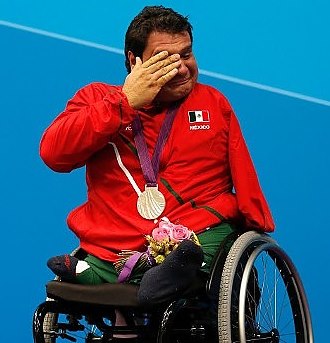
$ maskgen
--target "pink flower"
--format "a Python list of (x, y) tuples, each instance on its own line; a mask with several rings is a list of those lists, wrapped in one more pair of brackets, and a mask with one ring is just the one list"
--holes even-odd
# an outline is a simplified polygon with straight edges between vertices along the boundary
[(169, 234), (170, 230), (168, 226), (167, 228), (167, 224), (165, 225), (161, 225), (161, 222), (159, 226), (160, 227), (155, 228), (152, 232), (152, 238), (156, 241), (161, 241), (166, 238), (169, 238)]
[(170, 238), (172, 241), (177, 243), (183, 241), (181, 240), (190, 239), (191, 235), (191, 231), (186, 227), (185, 227), (182, 225), (178, 225), (172, 224), (171, 230), (170, 230), (169, 234)]

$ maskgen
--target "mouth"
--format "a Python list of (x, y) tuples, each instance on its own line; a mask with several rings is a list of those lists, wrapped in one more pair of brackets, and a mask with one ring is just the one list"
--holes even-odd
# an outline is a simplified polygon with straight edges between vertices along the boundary
[(185, 84), (190, 81), (190, 78), (186, 78), (184, 79), (180, 79), (168, 82), (167, 85), (172, 86), (179, 86)]

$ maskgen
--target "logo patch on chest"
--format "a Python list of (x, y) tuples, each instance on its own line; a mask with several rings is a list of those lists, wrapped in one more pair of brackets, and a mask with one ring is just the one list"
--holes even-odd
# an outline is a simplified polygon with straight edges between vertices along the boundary
[(203, 122), (210, 122), (210, 114), (208, 110), (197, 110), (193, 111), (188, 111), (189, 121), (190, 123)]
[(189, 123), (195, 125), (190, 125), (190, 130), (209, 130), (211, 126), (207, 123), (210, 123), (210, 114), (208, 110), (195, 110), (193, 111), (188, 111), (188, 115)]

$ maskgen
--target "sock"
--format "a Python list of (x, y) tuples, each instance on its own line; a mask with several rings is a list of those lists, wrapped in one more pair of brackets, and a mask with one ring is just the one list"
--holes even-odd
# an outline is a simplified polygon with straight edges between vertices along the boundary
[(76, 268), (79, 261), (76, 257), (65, 254), (66, 255), (56, 256), (51, 258), (47, 261), (47, 265), (54, 273), (55, 274), (65, 280), (71, 281), (75, 279), (76, 275)]
[(195, 278), (203, 262), (203, 252), (201, 247), (189, 240), (183, 240), (177, 248), (168, 255), (162, 264), (153, 267), (146, 272), (142, 278), (138, 292), (138, 301), (143, 306), (148, 306), (162, 303), (178, 297), (182, 293), (189, 288), (193, 278)]

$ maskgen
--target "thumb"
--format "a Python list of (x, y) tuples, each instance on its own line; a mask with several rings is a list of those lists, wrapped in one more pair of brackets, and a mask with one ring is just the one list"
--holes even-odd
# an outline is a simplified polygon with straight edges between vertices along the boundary
[(142, 61), (140, 57), (136, 57), (135, 63), (136, 62), (134, 66), (133, 67), (137, 66), (141, 66), (142, 65)]
[(142, 64), (142, 62), (140, 58), (138, 57), (136, 57), (135, 60), (135, 64), (131, 64), (131, 71), (136, 67), (134, 66), (138, 66)]

